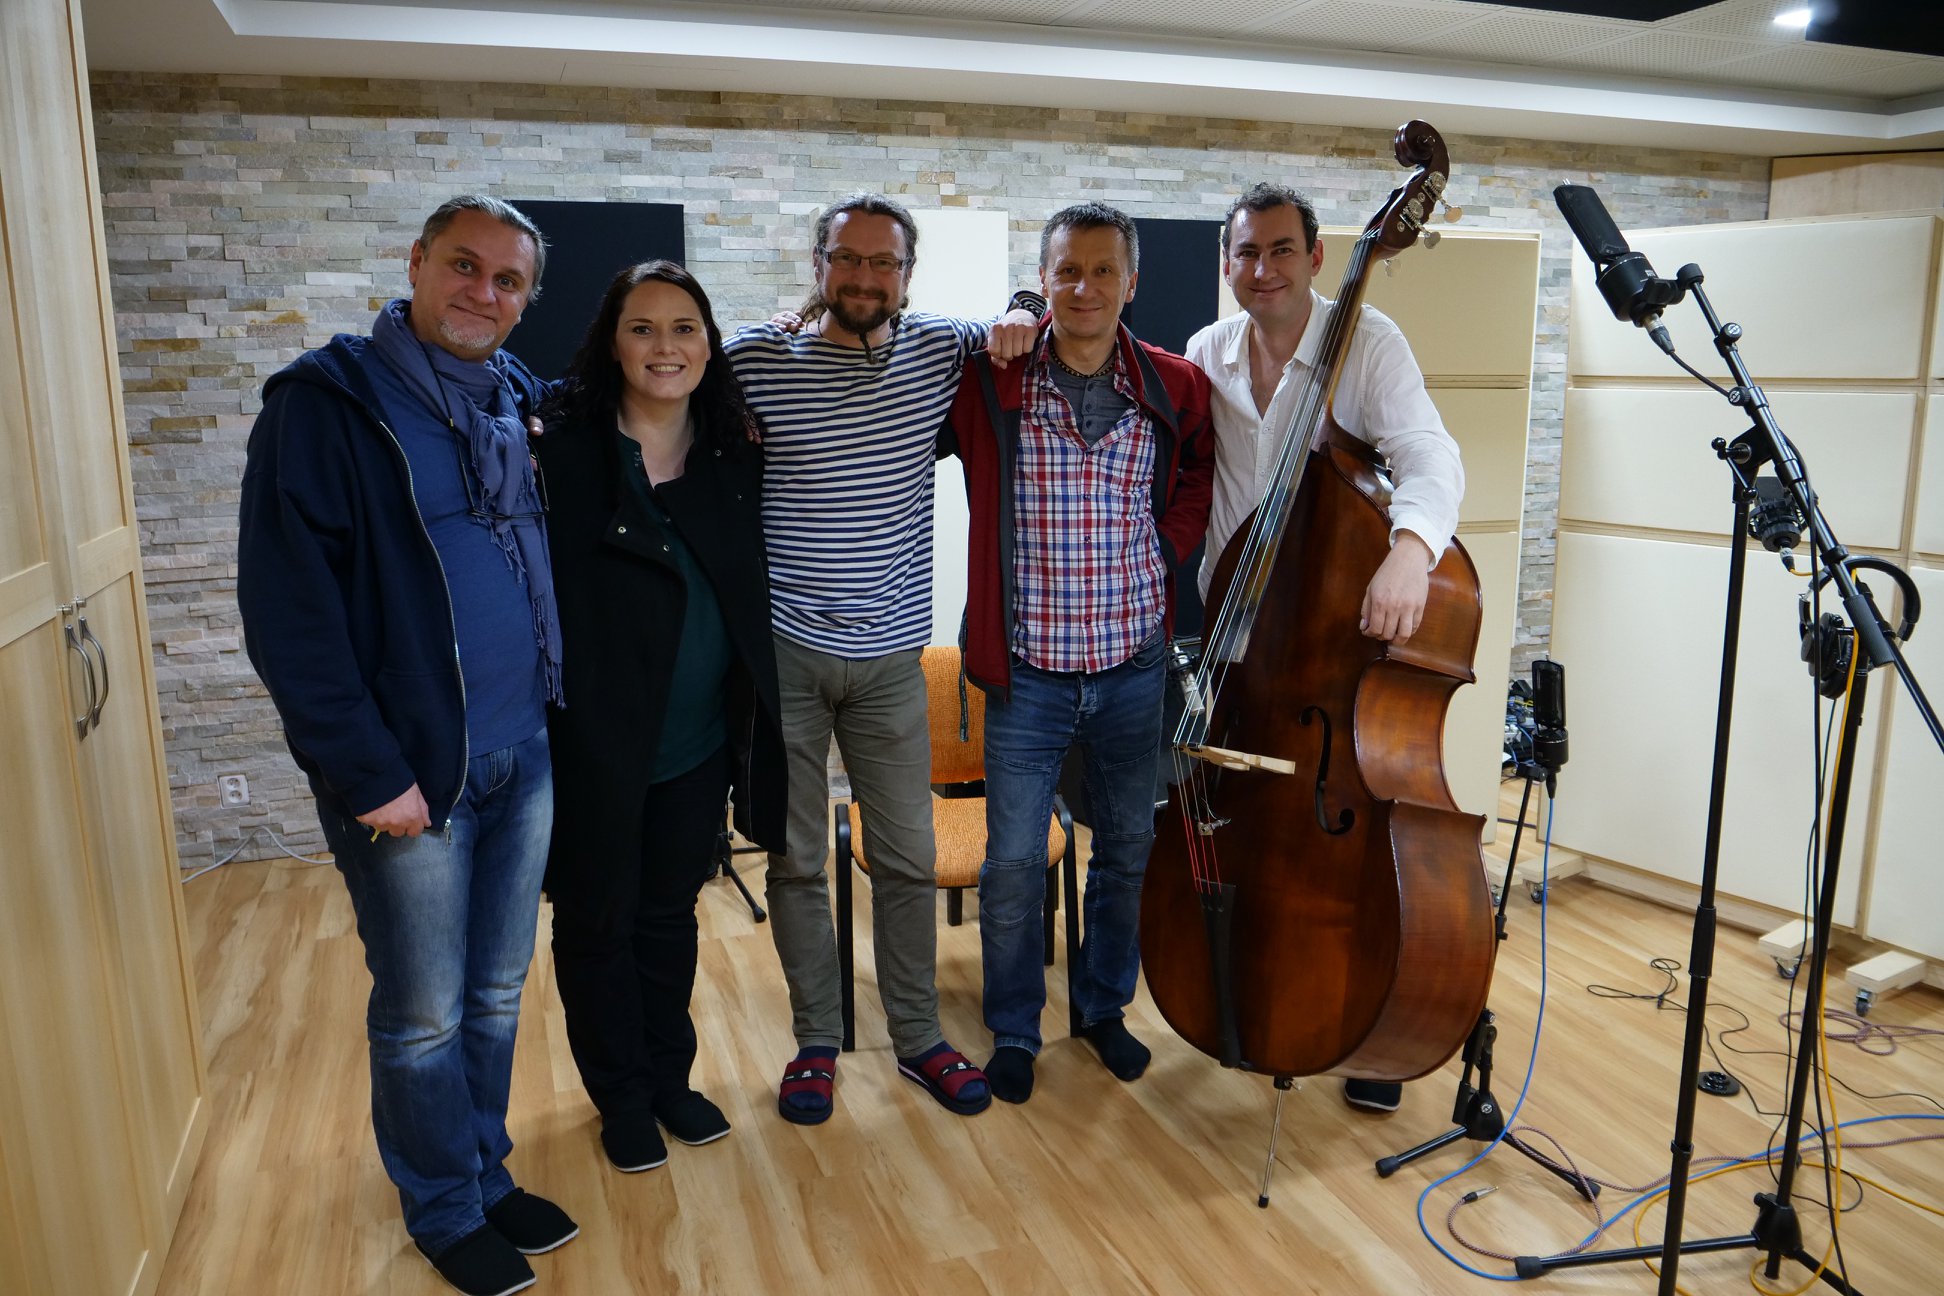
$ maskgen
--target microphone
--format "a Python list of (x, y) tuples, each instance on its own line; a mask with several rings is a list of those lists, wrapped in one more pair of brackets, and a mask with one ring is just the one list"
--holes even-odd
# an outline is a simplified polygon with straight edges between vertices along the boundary
[(1749, 521), (1749, 532), (1771, 553), (1784, 553), (1794, 550), (1800, 542), (1803, 528), (1802, 519), (1793, 496), (1780, 480), (1771, 476), (1759, 476), (1754, 481), (1756, 499)]
[(1564, 183), (1554, 189), (1554, 197), (1571, 230), (1597, 269), (1596, 283), (1615, 317), (1646, 329), (1663, 351), (1673, 354), (1672, 342), (1659, 320), (1662, 310), (1683, 300), (1686, 290), (1679, 282), (1658, 278), (1643, 254), (1632, 251), (1593, 189)]

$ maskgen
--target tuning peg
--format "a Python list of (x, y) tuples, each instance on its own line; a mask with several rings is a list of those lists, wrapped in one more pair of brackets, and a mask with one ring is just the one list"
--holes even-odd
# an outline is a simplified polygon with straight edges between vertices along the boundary
[(1395, 260), (1387, 258), (1382, 263), (1387, 278), (1394, 277), (1396, 266)]
[(1463, 207), (1440, 201), (1444, 211), (1444, 220), (1449, 223), (1454, 223), (1462, 219), (1464, 211)]
[(1436, 231), (1428, 231), (1422, 235), (1423, 245), (1428, 249), (1436, 247), (1441, 239), (1441, 234)]

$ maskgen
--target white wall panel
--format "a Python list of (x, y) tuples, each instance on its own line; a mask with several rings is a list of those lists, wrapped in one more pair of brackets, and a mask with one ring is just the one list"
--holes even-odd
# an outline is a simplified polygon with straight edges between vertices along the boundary
[(1464, 811), (1487, 816), (1488, 825), (1496, 825), (1509, 667), (1515, 622), (1519, 561), (1519, 537), (1516, 530), (1468, 533), (1459, 535), (1479, 573), (1484, 615), (1475, 660), (1476, 684), (1457, 689), (1447, 714), (1444, 742), (1444, 765), (1453, 796)]
[[(1744, 325), (1743, 357), (1757, 383), (1816, 378), (1913, 380), (1922, 372), (1922, 346), (1934, 307), (1930, 299), (1935, 219), (1922, 217), (1737, 224), (1627, 233), (1630, 246), (1646, 255), (1659, 274), (1672, 278), (1684, 263), (1697, 262), (1706, 274), (1704, 289), (1723, 320)], [(1611, 316), (1581, 255), (1574, 257), (1567, 364), (1573, 376), (1679, 376), (1673, 366), (1640, 330)], [(1689, 303), (1671, 309), (1666, 318), (1683, 357), (1706, 373), (1721, 377), (1727, 372), (1697, 307)]]
[(1926, 397), (1919, 486), (1911, 546), (1918, 552), (1944, 557), (1944, 392)]
[[(1726, 587), (1727, 549), (1708, 545), (1569, 532), (1560, 535), (1552, 655), (1566, 666), (1572, 760), (1561, 775), (1556, 811), (1557, 840), (1571, 849), (1690, 883), (1700, 882)], [(1758, 550), (1749, 559), (1725, 808), (1721, 892), (1788, 910), (1800, 907), (1806, 842), (1814, 818), (1812, 686), (1798, 657), (1796, 580), (1774, 558)], [(1864, 724), (1836, 922), (1853, 923), (1882, 699), (1876, 697)]]
[(1466, 478), (1466, 489), (1460, 512), (1462, 524), (1498, 523), (1516, 533), (1523, 511), (1527, 442), (1527, 424), (1530, 400), (1528, 388), (1457, 388), (1432, 385), (1429, 392), (1447, 428), (1460, 447)]
[[(1393, 261), (1394, 271), (1373, 273), (1365, 300), (1394, 320), (1406, 335), (1425, 374), (1529, 375), (1532, 367), (1539, 247), (1537, 235), (1520, 231), (1490, 232), (1445, 226), (1438, 246), (1408, 249)], [(1354, 237), (1326, 237), (1326, 258), (1334, 254), (1338, 275)]]
[[(1745, 416), (1699, 385), (1688, 388), (1574, 387), (1567, 390), (1559, 510), (1562, 521), (1726, 535), (1732, 519), (1729, 473), (1709, 446), (1714, 437), (1734, 438), (1750, 426)], [(1799, 449), (1832, 526), (1850, 548), (1897, 548), (1903, 544), (1902, 525), (1918, 397), (1914, 390), (1897, 391), (1793, 391), (1770, 393), (1776, 419)]]
[[(1944, 844), (1944, 760), (1894, 672), (1886, 670), (1872, 676), (1872, 690), (1893, 695), (1889, 760), (1884, 775), (1883, 811), (1877, 828), (1873, 879), (1863, 929), (1867, 935), (1934, 958), (1944, 959)], [(1944, 616), (1931, 612), (1905, 649), (1913, 670), (1935, 707), (1944, 699)], [(1932, 565), (1912, 569), (1925, 609), (1944, 609), (1944, 568)]]
[[(1008, 216), (1004, 211), (955, 209), (914, 210), (919, 232), (919, 259), (913, 273), (909, 299), (914, 310), (988, 320), (999, 313), (1011, 291), (1007, 238)], [(935, 466), (934, 559), (931, 644), (956, 644), (965, 600), (968, 514), (961, 467), (955, 458)]]

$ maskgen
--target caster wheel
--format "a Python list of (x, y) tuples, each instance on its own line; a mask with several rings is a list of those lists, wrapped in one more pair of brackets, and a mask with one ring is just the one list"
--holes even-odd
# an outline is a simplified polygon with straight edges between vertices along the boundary
[(1503, 895), (1503, 888), (1493, 883), (1489, 888), (1489, 892), (1492, 904), (1495, 908), (1500, 902)]
[(1530, 901), (1535, 904), (1541, 904), (1545, 902), (1546, 896), (1546, 888), (1539, 884), (1528, 884), (1527, 888)]
[(1786, 980), (1794, 980), (1798, 973), (1800, 964), (1798, 960), (1786, 961), (1778, 958), (1775, 962), (1777, 975)]
[(1855, 999), (1855, 1011), (1860, 1016), (1867, 1016), (1874, 1001), (1874, 996), (1872, 991), (1866, 989), (1857, 991)]

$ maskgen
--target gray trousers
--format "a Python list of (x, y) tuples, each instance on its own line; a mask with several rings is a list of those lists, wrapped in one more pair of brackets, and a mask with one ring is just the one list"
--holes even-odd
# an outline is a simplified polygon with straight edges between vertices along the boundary
[(936, 859), (925, 682), (917, 649), (869, 659), (847, 659), (812, 649), (779, 635), (775, 638), (788, 775), (787, 855), (769, 854), (766, 891), (774, 939), (790, 992), (797, 1046), (839, 1048), (842, 1039), (840, 973), (826, 869), (830, 824), (826, 759), (833, 732), (862, 813), (862, 854), (870, 862), (875, 966), (893, 1048), (899, 1057), (917, 1056), (942, 1041), (936, 986)]

